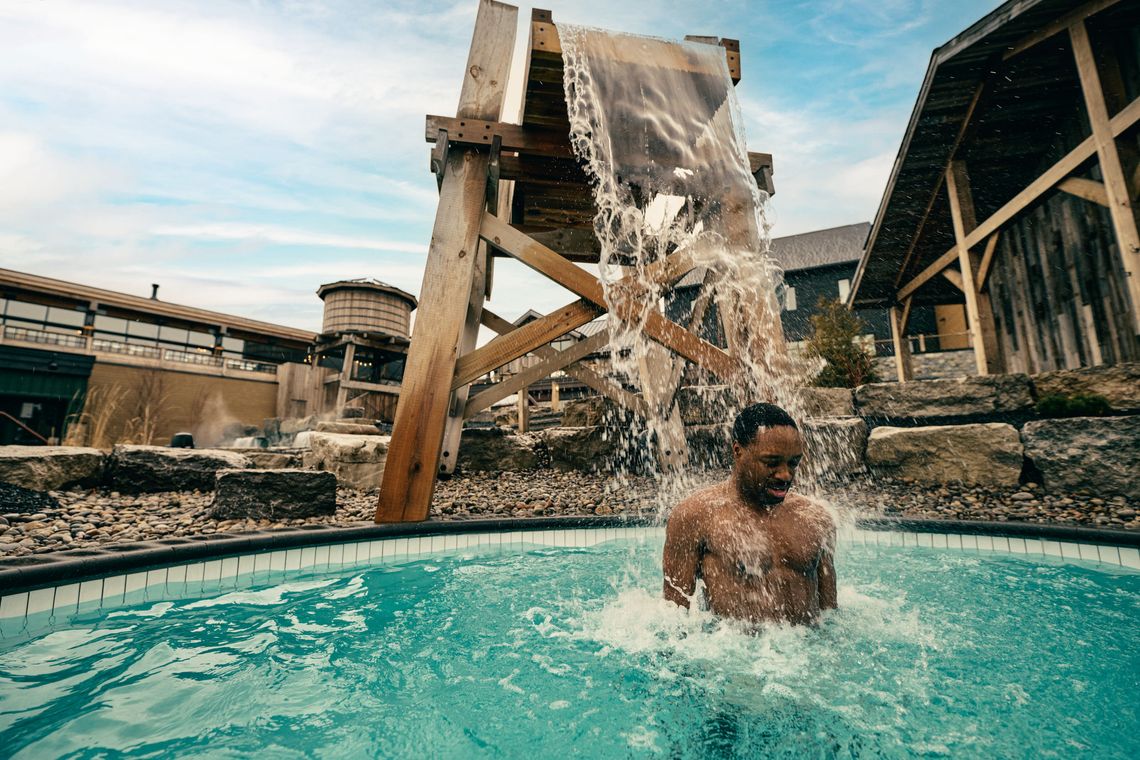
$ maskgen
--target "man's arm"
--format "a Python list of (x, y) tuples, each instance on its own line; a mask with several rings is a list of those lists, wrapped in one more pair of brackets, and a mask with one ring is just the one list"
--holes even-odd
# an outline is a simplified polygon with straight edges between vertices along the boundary
[(698, 506), (692, 502), (684, 502), (675, 508), (667, 523), (663, 560), (664, 580), (664, 598), (684, 608), (688, 608), (696, 587), (696, 581), (700, 559), (701, 541), (699, 510)]
[(834, 552), (837, 538), (834, 524), (829, 524), (828, 533), (817, 575), (818, 583), (818, 597), (821, 610), (837, 608), (837, 584), (834, 563)]

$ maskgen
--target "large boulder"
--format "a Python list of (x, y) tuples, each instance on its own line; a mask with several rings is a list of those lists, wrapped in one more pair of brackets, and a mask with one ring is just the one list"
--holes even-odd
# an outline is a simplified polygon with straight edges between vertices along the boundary
[(861, 418), (806, 419), (801, 426), (804, 440), (805, 454), (804, 466), (806, 474), (818, 482), (834, 482), (843, 480), (864, 471), (864, 460), (868, 439), (868, 426)]
[(732, 447), (732, 424), (711, 425), (691, 425), (685, 427), (686, 440), (689, 450), (689, 464), (695, 468), (722, 468), (730, 466), (733, 462)]
[(1075, 418), (1035, 421), (1026, 424), (1021, 433), (1027, 456), (1041, 473), (1046, 490), (1056, 492), (1088, 491), (1098, 494), (1122, 495), (1134, 499), (1140, 499), (1140, 416), (1101, 418)]
[(834, 417), (847, 417), (855, 415), (853, 389), (845, 388), (804, 388), (800, 391), (803, 414), (809, 418)]
[(252, 467), (249, 458), (237, 452), (215, 449), (191, 449), (136, 445), (117, 445), (113, 448), (108, 467), (108, 477), (114, 490), (131, 493), (191, 490), (213, 490), (217, 471), (228, 469), (242, 469)]
[(618, 460), (618, 455), (621, 450), (617, 435), (601, 426), (573, 427), (553, 428), (538, 433), (546, 447), (553, 467), (562, 470), (594, 471), (620, 469), (623, 463)]
[(866, 452), (866, 463), (876, 474), (896, 478), (907, 478), (921, 483), (936, 484), (955, 482), (969, 485), (995, 487), (1010, 487), (1018, 484), (1023, 464), (1023, 447), (1017, 431), (1012, 425), (1001, 423), (971, 424), (909, 428), (877, 427), (869, 435)]
[(314, 432), (308, 435), (309, 450), (303, 454), (303, 463), (306, 468), (333, 472), (342, 485), (361, 490), (379, 489), (391, 436), (369, 435), (356, 435)]
[(38, 491), (50, 491), (76, 486), (97, 486), (104, 477), (105, 455), (100, 449), (91, 448), (56, 446), (0, 446), (0, 481)]
[(687, 425), (714, 425), (732, 423), (737, 407), (733, 393), (728, 386), (684, 386), (678, 389), (675, 399), (682, 422)]
[(380, 431), (375, 425), (360, 421), (330, 420), (332, 421), (321, 421), (316, 424), (315, 432), (328, 433), (333, 433), (355, 435), (381, 435)]
[(483, 471), (524, 471), (536, 469), (539, 465), (539, 459), (536, 447), (539, 438), (532, 434), (517, 435), (500, 428), (479, 429), (473, 428), (463, 430), (460, 447), (458, 465), (464, 472)]
[(1140, 410), (1140, 363), (1121, 364), (1048, 372), (1035, 375), (1031, 377), (1038, 399), (1052, 395), (1061, 396), (1096, 395), (1103, 396), (1115, 411)]
[(268, 470), (254, 469), (220, 470), (216, 476), (215, 495), (210, 514), (215, 519), (266, 519), (277, 520), (335, 514), (337, 479), (333, 473), (298, 469)]
[(1028, 376), (1023, 374), (1010, 374), (917, 381), (902, 383), (878, 383), (863, 385), (855, 389), (856, 406), (860, 416), (881, 419), (894, 419), (973, 417), (1027, 413), (1034, 403)]

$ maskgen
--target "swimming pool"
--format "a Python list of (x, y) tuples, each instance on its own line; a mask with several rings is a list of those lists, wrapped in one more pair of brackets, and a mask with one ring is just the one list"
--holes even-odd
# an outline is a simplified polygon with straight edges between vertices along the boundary
[(146, 571), (128, 585), (102, 581), (103, 604), (66, 595), (63, 607), (28, 598), (22, 628), (5, 627), (0, 652), (0, 745), (15, 758), (98, 754), (232, 756), (264, 751), (283, 756), (517, 756), (526, 753), (612, 757), (898, 756), (935, 755), (1132, 757), (1136, 754), (1140, 575), (1117, 549), (1031, 539), (860, 532), (849, 535), (838, 557), (841, 609), (816, 629), (775, 628), (755, 637), (702, 615), (686, 615), (659, 600), (661, 530), (650, 528), (609, 528), (397, 538), (254, 555), (242, 573), (243, 556)]

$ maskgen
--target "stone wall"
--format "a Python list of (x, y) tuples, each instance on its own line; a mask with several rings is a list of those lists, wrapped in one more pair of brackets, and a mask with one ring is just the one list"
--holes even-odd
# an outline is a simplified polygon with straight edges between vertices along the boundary
[[(912, 367), (915, 380), (954, 378), (977, 374), (975, 358), (972, 349), (959, 350), (912, 354)], [(895, 362), (893, 356), (878, 356), (873, 359), (875, 370), (882, 380), (892, 380), (896, 378)]]

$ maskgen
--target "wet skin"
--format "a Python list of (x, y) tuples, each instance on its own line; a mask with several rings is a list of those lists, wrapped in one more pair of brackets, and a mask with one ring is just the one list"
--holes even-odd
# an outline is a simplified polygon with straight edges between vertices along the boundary
[(693, 494), (674, 509), (668, 521), (664, 554), (664, 598), (688, 609), (700, 579), (704, 584), (704, 596), (709, 609), (716, 614), (752, 623), (776, 622), (809, 623), (816, 621), (821, 610), (837, 607), (833, 552), (835, 533), (833, 522), (825, 510), (804, 498), (789, 493), (804, 450), (798, 431), (788, 425), (759, 430), (753, 442), (745, 446), (735, 443), (733, 474), (724, 482)]

